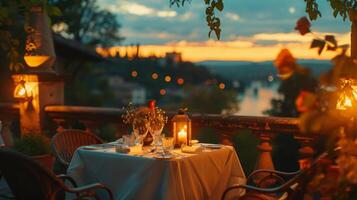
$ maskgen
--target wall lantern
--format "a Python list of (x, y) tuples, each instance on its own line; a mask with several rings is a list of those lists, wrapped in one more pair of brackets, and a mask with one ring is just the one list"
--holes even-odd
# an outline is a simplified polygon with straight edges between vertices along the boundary
[(178, 112), (178, 114), (174, 116), (172, 120), (173, 126), (173, 135), (175, 147), (180, 147), (183, 145), (190, 145), (191, 135), (191, 120), (189, 117), (186, 113), (187, 109), (180, 109)]
[(14, 98), (21, 100), (27, 101), (31, 101), (32, 99), (32, 95), (29, 87), (24, 80), (21, 80), (16, 86), (14, 92)]
[(27, 19), (25, 27), (26, 38), (24, 59), (28, 67), (33, 68), (44, 67), (50, 69), (52, 66), (56, 58), (54, 48), (51, 30), (49, 26), (49, 20), (47, 15), (43, 7), (44, 6), (32, 6), (27, 14)]

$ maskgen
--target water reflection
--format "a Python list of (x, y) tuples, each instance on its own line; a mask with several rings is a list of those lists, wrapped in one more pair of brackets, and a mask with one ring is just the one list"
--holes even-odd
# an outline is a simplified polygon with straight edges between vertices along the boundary
[(271, 107), (270, 102), (272, 98), (278, 98), (279, 96), (278, 92), (277, 92), (279, 85), (279, 83), (277, 82), (266, 84), (260, 81), (254, 81), (247, 87), (244, 93), (238, 96), (240, 110), (235, 114), (239, 115), (252, 116), (264, 116), (263, 112)]

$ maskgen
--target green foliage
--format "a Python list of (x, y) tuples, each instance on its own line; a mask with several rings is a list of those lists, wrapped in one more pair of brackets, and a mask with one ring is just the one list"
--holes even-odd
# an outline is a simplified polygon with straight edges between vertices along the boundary
[(34, 156), (48, 154), (50, 153), (50, 143), (49, 139), (45, 136), (41, 134), (40, 134), (30, 133), (32, 134), (27, 134), (25, 135), (20, 139), (15, 140), (14, 146), (13, 148), (18, 151), (25, 154), (30, 156)]
[[(97, 4), (96, 0), (49, 0), (49, 4), (58, 7), (62, 11), (62, 15), (53, 17), (53, 23), (54, 31), (64, 36), (89, 45), (95, 46), (99, 45), (105, 47), (114, 45), (119, 43), (124, 39), (119, 35), (119, 30), (121, 26), (117, 20), (115, 15), (108, 11), (100, 8)], [(54, 8), (53, 12), (58, 14), (58, 10)]]
[[(221, 29), (220, 27), (221, 23), (219, 17), (215, 17), (215, 10), (223, 11), (224, 7), (223, 0), (204, 0), (205, 5), (207, 6), (205, 11), (206, 13), (206, 17), (207, 25), (210, 29), (208, 36), (210, 37), (212, 32), (215, 32), (218, 40), (220, 39)], [(339, 15), (345, 20), (348, 16), (348, 12), (351, 10), (357, 10), (357, 0), (326, 0), (330, 3), (331, 9), (332, 7), (334, 17), (337, 17)], [(306, 8), (305, 10), (311, 20), (315, 20), (322, 16), (319, 10), (319, 6), (316, 0), (304, 0), (306, 4)], [(192, 0), (170, 0), (170, 5), (184, 6), (186, 2), (190, 2)]]

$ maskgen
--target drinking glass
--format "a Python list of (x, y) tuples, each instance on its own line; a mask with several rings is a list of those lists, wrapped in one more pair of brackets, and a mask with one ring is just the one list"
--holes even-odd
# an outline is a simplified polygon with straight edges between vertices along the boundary
[(156, 148), (162, 145), (162, 136), (161, 136), (164, 125), (165, 124), (154, 124), (156, 125), (151, 124), (149, 128), (149, 130), (153, 138), (153, 141), (151, 145), (155, 147)]
[(135, 138), (136, 143), (138, 144), (142, 144), (143, 142), (143, 140), (146, 136), (148, 132), (148, 123), (143, 120), (134, 120), (133, 127), (133, 131)]
[(162, 140), (162, 144), (164, 152), (167, 153), (171, 152), (174, 148), (174, 138), (172, 137), (163, 137)]

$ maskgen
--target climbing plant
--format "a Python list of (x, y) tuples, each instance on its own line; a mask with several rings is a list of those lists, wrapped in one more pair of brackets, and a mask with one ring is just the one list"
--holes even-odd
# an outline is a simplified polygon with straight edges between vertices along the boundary
[[(220, 18), (215, 15), (216, 10), (222, 12), (224, 8), (224, 4), (223, 0), (202, 0), (206, 6), (205, 12), (206, 16), (207, 25), (209, 29), (208, 36), (209, 38), (212, 32), (214, 32), (218, 40), (220, 39), (221, 31), (221, 22)], [(349, 10), (357, 10), (357, 0), (327, 0), (333, 12), (333, 16), (336, 17), (340, 15), (345, 21), (348, 16)], [(317, 0), (304, 0), (306, 4), (306, 8), (305, 10), (311, 20), (315, 20), (323, 15), (322, 14), (319, 9), (319, 5)], [(171, 6), (175, 4), (177, 7), (181, 7), (188, 3), (192, 0), (169, 0)], [(257, 4), (260, 2), (256, 0)]]

